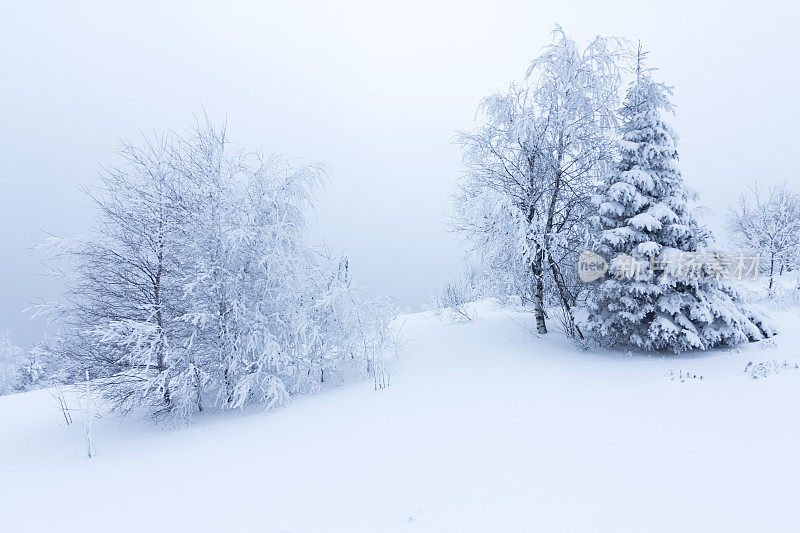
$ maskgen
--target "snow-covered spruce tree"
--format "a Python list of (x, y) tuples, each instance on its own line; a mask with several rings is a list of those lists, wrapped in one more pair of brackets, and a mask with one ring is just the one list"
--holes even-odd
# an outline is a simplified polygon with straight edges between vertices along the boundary
[(773, 333), (763, 317), (739, 305), (734, 290), (705, 263), (699, 272), (681, 272), (679, 262), (699, 258), (690, 255), (703, 249), (710, 237), (706, 229), (699, 224), (690, 207), (693, 196), (685, 187), (679, 168), (675, 133), (665, 120), (664, 114), (673, 110), (669, 97), (672, 91), (637, 68), (637, 79), (632, 85), (623, 106), (619, 162), (600, 188), (597, 200), (600, 250), (610, 257), (609, 277), (589, 286), (587, 329), (605, 345), (635, 347), (647, 350), (669, 349), (677, 352), (739, 343)]
[(104, 173), (101, 185), (93, 194), (98, 209), (92, 234), (56, 244), (58, 264), (69, 289), (65, 302), (40, 307), (62, 326), (59, 336), (39, 348), (48, 358), (63, 362), (67, 381), (81, 381), (88, 369), (97, 389), (121, 412), (135, 409), (173, 421), (188, 420), (199, 410), (238, 408), (254, 402), (268, 408), (286, 402), (292, 393), (315, 391), (329, 369), (363, 368), (373, 356), (374, 337), (385, 334), (374, 326), (369, 304), (361, 304), (340, 261), (324, 261), (305, 240), (305, 213), (324, 174), (319, 166), (293, 167), (282, 159), (239, 150), (226, 139), (225, 129), (204, 121), (185, 137), (168, 135), (139, 147), (127, 144), (122, 152), (124, 165)]
[(625, 54), (615, 39), (597, 37), (582, 49), (557, 26), (553, 40), (531, 64), (523, 83), (510, 85), (508, 91), (485, 98), (480, 107), (486, 121), (477, 131), (460, 135), (466, 169), (455, 204), (455, 228), (465, 236), (479, 260), (490, 271), (497, 286), (506, 286), (524, 301), (533, 302), (538, 333), (547, 333), (545, 309), (550, 302), (563, 307), (568, 334), (580, 334), (571, 320), (579, 285), (570, 280), (575, 270), (572, 266), (584, 239), (592, 188), (611, 160), (610, 134), (616, 126), (620, 74), (619, 61)]

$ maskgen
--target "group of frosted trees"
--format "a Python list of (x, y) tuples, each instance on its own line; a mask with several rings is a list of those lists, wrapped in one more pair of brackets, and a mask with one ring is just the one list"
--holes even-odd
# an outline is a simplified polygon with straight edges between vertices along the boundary
[[(22, 388), (44, 375), (70, 382), (88, 380), (121, 412), (136, 409), (171, 420), (185, 420), (205, 409), (240, 408), (252, 402), (267, 407), (285, 403), (291, 394), (311, 391), (349, 371), (373, 376), (377, 388), (385, 383), (381, 357), (398, 342), (391, 333), (392, 307), (385, 299), (362, 303), (352, 285), (347, 260), (318, 252), (305, 241), (305, 213), (326, 174), (321, 166), (291, 166), (284, 160), (242, 150), (226, 140), (226, 131), (204, 120), (186, 136), (167, 134), (121, 147), (121, 166), (104, 169), (100, 186), (88, 191), (96, 210), (91, 232), (83, 237), (52, 241), (53, 267), (68, 289), (61, 302), (38, 306), (34, 312), (58, 324), (57, 331), (27, 355), (0, 336), (0, 393)], [(480, 295), (514, 295), (533, 310), (538, 333), (547, 333), (554, 318), (571, 337), (597, 339), (601, 344), (655, 350), (703, 349), (771, 336), (774, 332), (764, 316), (742, 304), (719, 269), (721, 257), (692, 208), (693, 196), (682, 181), (674, 132), (666, 118), (672, 110), (669, 87), (654, 80), (640, 48), (634, 55), (623, 41), (598, 37), (581, 48), (556, 27), (553, 40), (531, 64), (523, 81), (483, 100), (480, 108), (485, 120), (477, 130), (459, 135), (467, 171), (457, 194), (455, 223), (474, 251), (474, 267), (437, 293), (435, 307), (447, 307), (460, 318), (471, 318), (465, 302)], [(800, 198), (785, 185), (770, 189), (766, 197), (754, 188), (728, 214), (729, 229), (740, 247), (766, 255), (771, 291), (775, 274), (794, 264), (800, 241)], [(608, 260), (608, 274), (588, 284), (581, 281), (575, 264), (586, 249)], [(663, 266), (676, 261), (694, 260), (695, 276)]]
[(104, 170), (99, 188), (88, 191), (94, 203), (96, 216), (89, 236), (53, 241), (53, 265), (69, 289), (64, 302), (40, 306), (35, 311), (58, 323), (59, 334), (36, 348), (49, 360), (56, 361), (65, 381), (81, 380), (87, 373), (112, 406), (122, 411), (137, 409), (172, 420), (184, 420), (205, 409), (239, 408), (253, 402), (268, 407), (285, 403), (291, 394), (316, 390), (326, 381), (348, 372), (379, 372), (382, 354), (392, 340), (389, 329), (392, 307), (384, 300), (361, 302), (351, 282), (348, 261), (320, 253), (305, 242), (305, 213), (325, 175), (320, 166), (293, 167), (281, 159), (243, 151), (227, 140), (225, 130), (206, 121), (197, 125), (188, 137), (169, 134), (136, 144), (125, 143), (121, 151), (122, 166)]
[[(479, 268), (492, 280), (495, 292), (515, 294), (532, 305), (539, 334), (548, 332), (548, 319), (555, 311), (568, 334), (581, 338), (590, 335), (604, 345), (680, 351), (727, 345), (774, 334), (764, 316), (736, 301), (736, 293), (719, 274), (719, 261), (710, 248), (710, 235), (698, 222), (690, 204), (694, 197), (685, 187), (679, 168), (675, 134), (665, 118), (672, 109), (669, 87), (653, 80), (651, 71), (644, 67), (645, 52), (629, 53), (624, 42), (598, 37), (581, 49), (557, 27), (552, 42), (532, 63), (523, 81), (481, 102), (485, 122), (476, 132), (461, 134), (467, 172), (456, 199), (457, 227), (472, 245)], [(580, 283), (576, 266), (581, 250), (593, 250), (610, 261), (608, 276), (592, 283)], [(694, 276), (658, 266), (693, 257), (700, 263)], [(638, 258), (634, 274), (622, 276), (623, 259)], [(632, 78), (625, 92), (622, 84), (630, 72)]]

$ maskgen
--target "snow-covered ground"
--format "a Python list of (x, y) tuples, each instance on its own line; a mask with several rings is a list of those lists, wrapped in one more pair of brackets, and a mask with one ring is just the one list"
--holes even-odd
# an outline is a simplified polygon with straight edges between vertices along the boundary
[(66, 427), (55, 399), (46, 390), (0, 398), (0, 513), (4, 531), (368, 531), (793, 531), (800, 521), (796, 506), (800, 493), (800, 369), (785, 367), (754, 380), (747, 362), (800, 362), (800, 312), (796, 308), (773, 313), (783, 331), (777, 338), (731, 350), (676, 356), (650, 356), (580, 351), (556, 332), (537, 339), (530, 315), (484, 303), (474, 306), (478, 319), (465, 323), (444, 322), (423, 313), (403, 317), (406, 343), (387, 390), (373, 391), (371, 382), (352, 383), (295, 401), (278, 411), (205, 416), (188, 429), (164, 431), (139, 420), (106, 418), (94, 424), (97, 457), (86, 459), (81, 424)]

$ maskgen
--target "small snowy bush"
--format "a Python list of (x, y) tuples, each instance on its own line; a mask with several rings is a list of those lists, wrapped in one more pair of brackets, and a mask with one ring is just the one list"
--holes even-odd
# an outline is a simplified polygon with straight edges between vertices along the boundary
[(669, 376), (671, 381), (677, 381), (682, 383), (687, 381), (694, 380), (703, 381), (705, 376), (679, 369), (677, 372), (673, 370), (669, 370)]
[(465, 272), (446, 282), (436, 289), (431, 295), (426, 305), (426, 309), (432, 311), (435, 315), (455, 321), (468, 321), (474, 318), (473, 313), (469, 310), (468, 304), (489, 296), (493, 292), (484, 276), (476, 268), (468, 268)]
[(0, 332), (0, 395), (40, 388), (48, 382), (36, 348), (27, 352), (12, 343), (10, 331)]
[(750, 361), (746, 366), (744, 372), (753, 379), (761, 379), (780, 374), (782, 371), (796, 370), (800, 369), (800, 364), (791, 362), (786, 360), (780, 363), (774, 360), (755, 363)]
[(2, 331), (0, 334), (0, 395), (10, 393), (21, 389), (20, 373), (24, 364), (24, 353), (22, 349), (11, 342), (9, 331)]

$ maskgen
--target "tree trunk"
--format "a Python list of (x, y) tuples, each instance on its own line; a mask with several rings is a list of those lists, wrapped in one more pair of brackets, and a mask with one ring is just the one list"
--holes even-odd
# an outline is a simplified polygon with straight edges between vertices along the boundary
[(202, 396), (200, 378), (198, 370), (195, 367), (194, 371), (195, 375), (195, 385), (196, 401), (198, 412), (202, 412), (204, 409), (202, 400)]
[(769, 282), (768, 291), (770, 296), (772, 295), (774, 279), (774, 266), (775, 258), (774, 254), (771, 254), (770, 259)]
[[(165, 349), (166, 343), (163, 320), (161, 294), (161, 286), (164, 264), (164, 248), (163, 223), (159, 221), (159, 244), (157, 256), (158, 264), (154, 285), (154, 294), (156, 309), (156, 316), (159, 338), (157, 352), (157, 371), (160, 375), (165, 369)], [(165, 403), (169, 405), (171, 401), (171, 395), (165, 378), (163, 389), (163, 398)]]
[(566, 284), (555, 263), (551, 262), (550, 264), (552, 274), (558, 290), (560, 299), (566, 316), (569, 333), (573, 338), (576, 332), (580, 339), (585, 339), (580, 329), (575, 323), (575, 322), (572, 310), (571, 299), (565, 288)]
[(532, 266), (534, 277), (534, 312), (538, 333), (543, 334), (547, 334), (547, 329), (545, 320), (544, 301), (544, 285), (542, 275), (542, 254), (538, 252)]
[(553, 229), (555, 216), (555, 211), (560, 192), (562, 174), (560, 169), (563, 151), (563, 137), (559, 137), (559, 155), (557, 160), (559, 167), (556, 171), (554, 185), (548, 208), (547, 215), (541, 242), (536, 244), (536, 253), (533, 266), (533, 271), (535, 279), (535, 313), (537, 325), (537, 329), (540, 334), (546, 334), (547, 330), (545, 321), (543, 269), (546, 253), (548, 255), (550, 235)]

